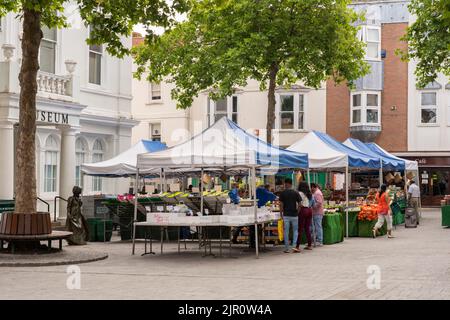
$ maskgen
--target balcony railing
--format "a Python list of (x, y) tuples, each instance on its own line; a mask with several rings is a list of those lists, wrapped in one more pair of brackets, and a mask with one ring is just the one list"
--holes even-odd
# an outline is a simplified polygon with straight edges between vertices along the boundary
[(54, 94), (58, 95), (72, 97), (72, 91), (70, 87), (71, 83), (71, 77), (67, 76), (57, 75), (41, 71), (39, 71), (37, 76), (38, 92), (41, 93)]

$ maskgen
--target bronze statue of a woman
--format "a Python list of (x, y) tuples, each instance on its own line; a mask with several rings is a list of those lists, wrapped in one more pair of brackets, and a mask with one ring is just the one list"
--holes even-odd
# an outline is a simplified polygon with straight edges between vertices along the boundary
[(89, 238), (89, 230), (87, 226), (87, 222), (81, 212), (82, 202), (80, 196), (82, 190), (79, 186), (74, 186), (72, 191), (74, 196), (69, 197), (67, 206), (67, 210), (66, 229), (73, 233), (67, 240), (70, 245), (85, 245)]

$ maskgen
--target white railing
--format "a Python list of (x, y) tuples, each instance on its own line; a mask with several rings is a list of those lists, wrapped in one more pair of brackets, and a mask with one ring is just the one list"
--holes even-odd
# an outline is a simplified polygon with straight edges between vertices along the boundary
[(37, 76), (38, 92), (43, 92), (51, 94), (54, 94), (66, 96), (72, 96), (71, 91), (69, 87), (71, 84), (71, 76), (65, 76), (57, 75), (41, 71), (39, 71)]

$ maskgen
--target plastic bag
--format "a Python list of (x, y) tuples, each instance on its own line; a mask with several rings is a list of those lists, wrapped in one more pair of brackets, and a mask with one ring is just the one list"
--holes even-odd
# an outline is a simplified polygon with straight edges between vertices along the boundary
[(278, 222), (278, 226), (277, 224), (278, 230), (278, 237), (279, 241), (283, 241), (284, 239), (284, 224), (283, 219), (279, 219)]

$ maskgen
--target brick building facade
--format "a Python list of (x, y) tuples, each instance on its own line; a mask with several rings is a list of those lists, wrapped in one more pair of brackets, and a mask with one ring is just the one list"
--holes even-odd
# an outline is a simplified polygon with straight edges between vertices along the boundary
[[(355, 6), (355, 11), (364, 10), (369, 13), (366, 21), (362, 23), (361, 27), (363, 34), (362, 38), (368, 43), (368, 53), (367, 60), (371, 67), (371, 73), (356, 83), (354, 90), (350, 90), (346, 84), (337, 85), (331, 80), (327, 82), (327, 107), (326, 132), (340, 141), (353, 137), (368, 141), (373, 141), (389, 151), (408, 151), (408, 63), (403, 61), (395, 53), (396, 49), (406, 50), (407, 44), (399, 39), (405, 34), (408, 23), (408, 15), (405, 1), (399, 1), (396, 6), (391, 3), (387, 4), (359, 1)], [(369, 44), (371, 41), (378, 53), (370, 54)], [(357, 101), (362, 102), (362, 106), (352, 104)], [(368, 100), (377, 101), (371, 105)], [(352, 100), (356, 94), (358, 99)], [(375, 35), (371, 38), (370, 31)]]

